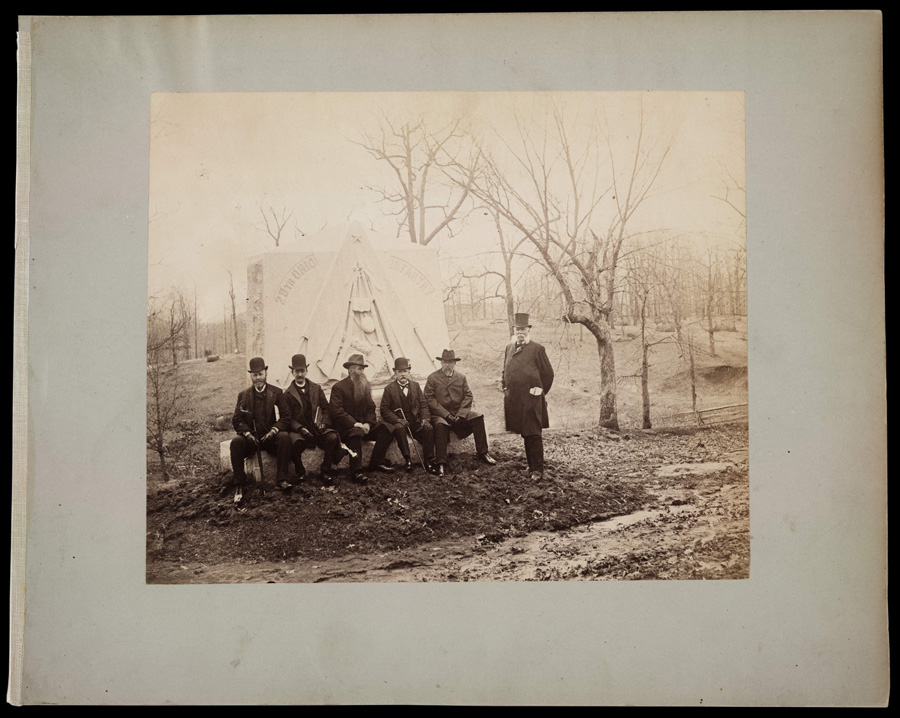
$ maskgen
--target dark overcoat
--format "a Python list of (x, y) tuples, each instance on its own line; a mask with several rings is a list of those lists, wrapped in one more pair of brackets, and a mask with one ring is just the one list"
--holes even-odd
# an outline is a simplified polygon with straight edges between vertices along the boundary
[[(280, 432), (288, 428), (287, 408), (284, 399), (283, 391), (278, 387), (266, 384), (266, 409), (265, 414), (267, 418), (264, 427), (257, 427), (258, 434), (257, 438), (261, 438), (273, 428), (277, 427)], [(253, 433), (252, 418), (253, 397), (254, 387), (250, 387), (239, 394), (232, 421), (233, 427), (238, 434), (243, 435), (247, 432)], [(279, 409), (277, 418), (275, 410), (276, 405)]]
[(355, 423), (369, 423), (371, 432), (375, 430), (377, 422), (375, 404), (370, 393), (367, 398), (361, 401), (357, 401), (354, 396), (352, 379), (348, 376), (334, 384), (331, 390), (330, 405), (332, 426), (342, 434), (352, 428)]
[(430, 413), (422, 389), (417, 382), (409, 380), (409, 398), (403, 398), (402, 389), (397, 381), (393, 381), (385, 387), (380, 405), (381, 417), (383, 421), (393, 425), (397, 424), (401, 418), (397, 410), (404, 407), (404, 403), (408, 406), (404, 411), (407, 420), (414, 431), (421, 425), (430, 423)]
[(473, 395), (463, 374), (456, 370), (451, 377), (447, 377), (442, 370), (437, 370), (427, 377), (424, 393), (425, 399), (433, 422), (444, 420), (451, 414), (468, 420), (480, 417), (482, 414), (473, 410)]
[[(549, 420), (545, 396), (552, 386), (554, 375), (553, 370), (543, 346), (532, 340), (517, 348), (515, 342), (508, 345), (505, 353), (502, 386), (504, 390), (504, 408), (506, 429), (524, 436), (540, 434), (542, 428), (549, 428)], [(534, 387), (542, 390), (538, 397), (530, 392)]]
[[(293, 381), (284, 393), (288, 413), (289, 429), (291, 433), (299, 433), (300, 428), (304, 427), (315, 435), (319, 432), (319, 427), (327, 427), (331, 425), (330, 407), (321, 386), (307, 379), (308, 395), (308, 401)], [(307, 420), (307, 403), (309, 403), (309, 419)]]

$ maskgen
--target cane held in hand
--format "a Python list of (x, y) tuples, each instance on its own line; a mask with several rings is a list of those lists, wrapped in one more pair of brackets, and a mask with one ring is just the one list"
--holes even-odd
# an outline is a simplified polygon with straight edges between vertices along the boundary
[(416, 445), (415, 440), (411, 431), (408, 420), (407, 421), (402, 408), (397, 409), (402, 419), (406, 422), (406, 426), (407, 432), (410, 438), (411, 444), (417, 456), (417, 458), (425, 471), (427, 472), (427, 468), (420, 454)]
[(251, 412), (241, 407), (241, 412), (250, 415), (251, 420), (253, 427), (253, 436), (255, 440), (256, 448), (256, 455), (260, 474), (259, 477), (260, 490), (265, 494), (264, 485), (264, 472), (261, 451), (262, 451), (261, 444), (255, 420)]

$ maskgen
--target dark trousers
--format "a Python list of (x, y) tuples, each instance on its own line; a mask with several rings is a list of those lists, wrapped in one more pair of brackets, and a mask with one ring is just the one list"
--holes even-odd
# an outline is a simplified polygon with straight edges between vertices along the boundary
[(407, 428), (400, 424), (393, 425), (393, 436), (396, 441), (398, 448), (405, 459), (410, 459), (409, 434), (410, 430), (414, 438), (422, 445), (423, 451), (423, 460), (427, 463), (433, 460), (434, 456), (434, 432), (430, 424), (425, 423), (416, 428), (411, 425)]
[(337, 432), (333, 430), (326, 430), (305, 439), (301, 434), (291, 432), (290, 437), (292, 444), (291, 454), (296, 472), (298, 477), (303, 477), (305, 473), (302, 457), (303, 452), (308, 449), (321, 448), (324, 453), (320, 470), (328, 470), (335, 464), (339, 463), (344, 453), (340, 449), (340, 438)]
[(355, 457), (351, 455), (349, 461), (349, 467), (352, 474), (358, 473), (361, 467), (362, 457), (362, 441), (374, 441), (375, 445), (370, 458), (369, 467), (371, 468), (383, 463), (393, 437), (391, 431), (383, 424), (377, 424), (375, 428), (363, 437), (363, 430), (357, 427), (353, 427), (341, 433), (341, 441), (356, 453)]
[(543, 472), (544, 468), (544, 456), (542, 434), (523, 436), (524, 443), (527, 462), (530, 471)]
[[(260, 444), (260, 448), (276, 457), (276, 483), (287, 480), (289, 473), (291, 454), (291, 442), (287, 432), (280, 432), (273, 437)], [(243, 436), (237, 436), (231, 440), (230, 449), (231, 460), (235, 484), (243, 485), (247, 483), (247, 477), (244, 468), (244, 459), (254, 456), (257, 450), (256, 445), (250, 440)]]
[(483, 415), (475, 418), (466, 420), (461, 419), (452, 427), (443, 420), (439, 420), (434, 423), (434, 435), (436, 459), (438, 464), (447, 462), (447, 448), (449, 444), (450, 430), (460, 438), (464, 438), (473, 433), (477, 454), (488, 454), (488, 444)]

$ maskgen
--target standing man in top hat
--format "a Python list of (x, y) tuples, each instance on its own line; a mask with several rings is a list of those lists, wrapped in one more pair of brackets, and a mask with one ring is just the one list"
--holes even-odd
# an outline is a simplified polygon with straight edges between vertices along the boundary
[(392, 438), (392, 434), (389, 428), (382, 422), (377, 421), (374, 401), (372, 397), (371, 387), (364, 371), (367, 365), (362, 354), (354, 354), (342, 365), (348, 370), (349, 376), (339, 381), (332, 387), (330, 400), (331, 418), (334, 426), (340, 434), (341, 439), (350, 450), (350, 463), (349, 476), (350, 480), (359, 483), (367, 482), (367, 477), (360, 473), (362, 457), (362, 440), (376, 441), (367, 470), (394, 471), (384, 460)]
[(434, 428), (436, 461), (438, 465), (437, 476), (444, 476), (447, 471), (447, 452), (450, 430), (461, 439), (473, 434), (478, 458), (485, 463), (492, 465), (497, 463), (489, 454), (487, 437), (483, 415), (473, 410), (473, 397), (465, 376), (456, 369), (456, 363), (462, 359), (456, 357), (453, 350), (444, 349), (441, 357), (435, 357), (441, 361), (441, 368), (427, 377), (424, 395), (431, 415)]
[[(261, 449), (275, 455), (277, 464), (276, 483), (280, 485), (288, 479), (290, 462), (291, 444), (287, 429), (287, 413), (282, 390), (267, 383), (267, 367), (263, 358), (255, 357), (250, 360), (248, 370), (253, 385), (239, 394), (233, 417), (233, 426), (238, 435), (230, 443), (230, 454), (236, 489), (235, 500), (240, 501), (247, 479), (244, 467), (244, 460)], [(276, 406), (280, 415), (276, 418)]]
[[(338, 433), (330, 427), (331, 420), (328, 402), (321, 387), (307, 378), (308, 366), (304, 354), (297, 354), (292, 357), (290, 368), (294, 379), (284, 393), (293, 460), (298, 479), (302, 479), (306, 473), (302, 460), (303, 451), (308, 448), (321, 448), (324, 452), (320, 472), (322, 478), (327, 484), (332, 481), (333, 466), (340, 462), (344, 455)], [(290, 488), (290, 483), (280, 487), (284, 489)]]
[(406, 472), (412, 471), (413, 466), (410, 456), (408, 434), (421, 443), (423, 448), (425, 470), (431, 471), (434, 459), (434, 444), (433, 431), (430, 421), (430, 413), (422, 391), (418, 383), (410, 379), (411, 367), (408, 359), (401, 357), (395, 359), (394, 368), (396, 379), (385, 387), (380, 407), (382, 421), (391, 426), (393, 435), (405, 462)]
[(545, 396), (552, 386), (554, 373), (544, 347), (530, 339), (529, 315), (525, 313), (515, 313), (514, 337), (506, 347), (501, 385), (504, 392), (504, 410), (507, 431), (518, 433), (523, 437), (529, 473), (532, 479), (542, 479), (544, 468), (544, 457), (542, 437), (542, 429), (550, 427)]

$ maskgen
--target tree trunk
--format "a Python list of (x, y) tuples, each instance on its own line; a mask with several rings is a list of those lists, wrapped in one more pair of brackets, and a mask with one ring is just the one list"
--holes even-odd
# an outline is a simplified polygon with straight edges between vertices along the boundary
[(709, 338), (709, 347), (711, 356), (717, 356), (715, 347), (714, 324), (711, 300), (707, 306), (707, 315), (708, 325), (707, 329)]
[(514, 320), (515, 309), (511, 273), (511, 262), (507, 261), (504, 279), (506, 298), (506, 308), (509, 332), (510, 338), (513, 334), (515, 321)]
[(696, 373), (695, 368), (694, 355), (692, 342), (689, 338), (688, 345), (689, 367), (689, 372), (691, 388), (692, 410), (697, 417), (699, 422), (699, 416), (697, 413)]
[(641, 326), (642, 356), (641, 378), (642, 400), (642, 424), (644, 429), (648, 429), (652, 428), (650, 414), (649, 373), (649, 364), (648, 359), (649, 349), (646, 339), (645, 333), (646, 323), (646, 296), (641, 307), (641, 314), (640, 318)]
[(616, 380), (615, 363), (612, 343), (608, 340), (601, 342), (598, 337), (598, 347), (600, 358), (601, 393), (600, 398), (600, 412), (599, 423), (601, 427), (618, 431), (619, 429), (617, 413)]

